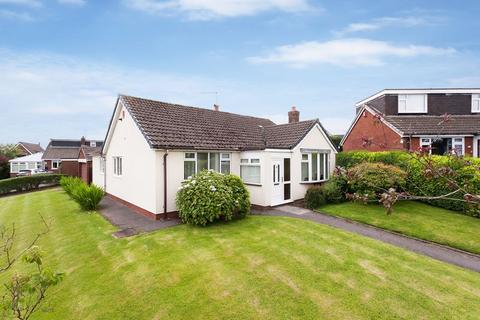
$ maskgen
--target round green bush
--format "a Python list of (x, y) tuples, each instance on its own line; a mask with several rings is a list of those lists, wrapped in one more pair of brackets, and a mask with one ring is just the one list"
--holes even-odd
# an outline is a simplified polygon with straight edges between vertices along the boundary
[(407, 173), (398, 167), (381, 163), (370, 163), (366, 162), (357, 165), (347, 171), (347, 175), (349, 179), (349, 188), (352, 192), (364, 195), (374, 196), (375, 194), (382, 193), (393, 187), (398, 191), (402, 191), (405, 189)]
[(346, 182), (344, 183), (340, 178), (336, 178), (332, 177), (331, 179), (322, 186), (323, 192), (326, 202), (331, 203), (340, 203), (345, 201), (346, 199), (345, 195), (346, 191)]
[(176, 203), (179, 212), (179, 216), (184, 223), (203, 226), (221, 219), (227, 221), (237, 217), (242, 217), (249, 213), (250, 204), (248, 192), (240, 178), (236, 178), (231, 175), (225, 175), (212, 171), (204, 170), (195, 176), (191, 177), (183, 182), (177, 194)]
[(308, 189), (305, 196), (304, 200), (305, 204), (305, 207), (311, 209), (316, 209), (325, 204), (326, 200), (323, 192), (323, 188), (320, 186), (313, 186)]

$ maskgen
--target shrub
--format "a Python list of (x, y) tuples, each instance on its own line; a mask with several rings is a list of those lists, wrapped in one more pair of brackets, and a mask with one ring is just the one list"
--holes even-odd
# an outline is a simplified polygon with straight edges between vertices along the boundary
[(398, 166), (401, 168), (405, 169), (408, 163), (411, 158), (411, 154), (403, 151), (389, 151), (379, 152), (357, 151), (352, 151), (350, 152), (341, 152), (337, 154), (336, 162), (337, 166), (347, 169), (364, 162), (373, 162), (371, 163), (380, 162), (386, 164)]
[(246, 215), (249, 211), (250, 204), (248, 192), (243, 183), (238, 177), (234, 177), (207, 170), (203, 170), (199, 174), (184, 181), (177, 194), (176, 203), (180, 217), (184, 223), (204, 226), (217, 220), (222, 219), (226, 221), (230, 220), (237, 216), (241, 217)]
[(407, 173), (398, 167), (381, 163), (371, 163), (365, 162), (359, 164), (348, 170), (347, 175), (349, 178), (349, 188), (352, 192), (364, 195), (374, 196), (377, 194), (385, 192), (391, 188), (401, 191), (405, 189)]
[(314, 187), (310, 187), (307, 191), (304, 199), (305, 203), (305, 207), (311, 209), (316, 209), (320, 207), (322, 205), (326, 203), (326, 201), (325, 196), (323, 192), (323, 188), (320, 186), (312, 186)]
[(94, 185), (88, 185), (81, 180), (80, 178), (76, 177), (61, 177), (60, 184), (67, 194), (74, 200), (78, 203), (83, 210), (94, 210), (98, 209), (99, 203), (103, 199), (104, 195), (104, 191), (100, 188)]
[(248, 191), (246, 187), (240, 177), (235, 175), (229, 174), (228, 175), (224, 175), (224, 179), (227, 187), (231, 187), (234, 206), (233, 215), (235, 217), (242, 218), (250, 213), (250, 196)]
[(60, 179), (63, 176), (59, 174), (36, 174), (38, 175), (25, 176), (6, 179), (0, 181), (0, 194), (7, 194), (13, 192), (29, 191), (32, 190), (37, 189), (42, 185), (54, 185), (58, 184)]
[(345, 195), (346, 189), (346, 185), (340, 177), (332, 177), (329, 181), (324, 184), (322, 188), (326, 202), (331, 203), (340, 203), (345, 201), (346, 200)]

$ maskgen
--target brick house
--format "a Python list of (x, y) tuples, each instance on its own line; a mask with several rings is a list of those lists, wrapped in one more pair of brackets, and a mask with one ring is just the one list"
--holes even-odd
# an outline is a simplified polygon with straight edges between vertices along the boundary
[(51, 139), (42, 157), (45, 169), (50, 172), (65, 174), (65, 175), (81, 177), (86, 183), (90, 183), (92, 180), (92, 157), (100, 153), (103, 145), (103, 141), (91, 140), (86, 140), (84, 136), (79, 140), (57, 139)]
[(479, 157), (480, 147), (480, 89), (465, 89), (385, 89), (361, 101), (356, 104), (356, 117), (341, 142), (343, 151), (363, 150), (374, 151), (401, 150), (414, 151), (420, 149), (428, 150), (431, 154), (439, 154), (454, 153), (461, 155)]

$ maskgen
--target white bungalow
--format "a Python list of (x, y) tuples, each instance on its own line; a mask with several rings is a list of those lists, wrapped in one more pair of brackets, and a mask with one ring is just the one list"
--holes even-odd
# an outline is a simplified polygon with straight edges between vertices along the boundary
[(328, 180), (335, 166), (336, 149), (318, 120), (299, 121), (299, 113), (294, 107), (289, 113), (289, 123), (278, 125), (269, 120), (219, 111), (217, 106), (212, 110), (178, 105), (121, 95), (118, 99), (109, 126), (101, 156), (93, 158), (93, 183), (102, 187), (109, 196), (152, 218), (158, 219), (164, 214), (176, 211), (175, 200), (176, 194), (183, 180), (203, 169), (211, 169), (224, 173), (232, 173), (240, 176), (248, 187), (253, 205), (268, 207), (292, 202), (303, 198), (307, 189), (313, 184), (318, 184)]

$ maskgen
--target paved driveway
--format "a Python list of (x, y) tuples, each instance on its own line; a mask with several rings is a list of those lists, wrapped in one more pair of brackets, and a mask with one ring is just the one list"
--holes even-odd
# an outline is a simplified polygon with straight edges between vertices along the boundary
[(140, 233), (149, 232), (177, 225), (181, 223), (179, 219), (175, 218), (167, 220), (153, 220), (137, 213), (128, 207), (106, 196), (100, 204), (99, 212), (111, 223), (119, 228), (120, 230), (112, 235), (120, 238), (135, 235)]

